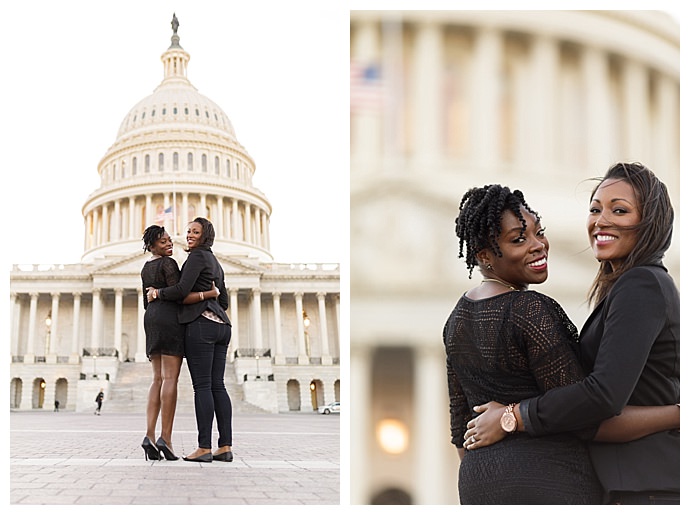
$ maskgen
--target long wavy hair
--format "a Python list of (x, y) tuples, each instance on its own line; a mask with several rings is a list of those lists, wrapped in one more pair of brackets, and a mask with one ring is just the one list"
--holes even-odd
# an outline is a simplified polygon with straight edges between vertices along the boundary
[(455, 221), (456, 225), (456, 234), (459, 239), (459, 258), (465, 257), (470, 280), (475, 266), (478, 266), (477, 253), (483, 249), (489, 249), (500, 258), (502, 254), (496, 239), (500, 235), (503, 213), (509, 209), (521, 222), (523, 234), (528, 227), (521, 211), (522, 206), (539, 220), (539, 215), (528, 206), (521, 191), (517, 190), (512, 191), (507, 187), (497, 184), (470, 188), (462, 198), (459, 208), (459, 214)]
[(674, 218), (674, 212), (666, 186), (654, 174), (650, 169), (639, 163), (617, 163), (611, 166), (604, 177), (600, 178), (590, 197), (590, 203), (603, 180), (616, 179), (629, 183), (633, 188), (640, 215), (640, 223), (627, 229), (637, 231), (637, 240), (633, 249), (615, 271), (609, 262), (603, 260), (588, 293), (587, 301), (590, 305), (598, 303), (608, 294), (618, 278), (633, 267), (660, 262), (671, 244)]

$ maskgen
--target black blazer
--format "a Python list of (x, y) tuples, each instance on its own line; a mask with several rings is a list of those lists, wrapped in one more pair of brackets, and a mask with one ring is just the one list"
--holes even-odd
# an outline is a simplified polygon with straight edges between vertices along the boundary
[[(584, 325), (580, 335), (581, 362), (587, 377), (582, 382), (549, 391), (538, 397), (521, 402), (520, 410), (528, 432), (537, 435), (562, 432), (597, 425), (603, 420), (620, 413), (625, 405), (667, 405), (680, 403), (680, 302), (678, 290), (663, 265), (659, 264), (635, 267), (621, 276), (610, 292), (595, 308)], [(590, 453), (601, 482), (607, 491), (679, 490), (680, 435), (678, 430), (654, 434), (630, 443), (590, 443)]]
[(158, 294), (162, 300), (182, 301), (191, 291), (198, 292), (211, 290), (213, 281), (220, 291), (219, 297), (202, 301), (194, 304), (181, 305), (177, 315), (179, 323), (185, 324), (193, 321), (200, 316), (202, 312), (208, 309), (212, 311), (230, 326), (230, 321), (225, 311), (228, 307), (228, 297), (224, 279), (224, 272), (220, 264), (209, 248), (197, 248), (191, 249), (186, 262), (182, 265), (179, 283), (175, 285), (160, 289)]

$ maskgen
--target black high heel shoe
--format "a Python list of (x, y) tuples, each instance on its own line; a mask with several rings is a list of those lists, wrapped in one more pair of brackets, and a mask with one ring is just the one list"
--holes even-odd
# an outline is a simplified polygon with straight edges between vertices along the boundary
[(184, 461), (197, 462), (211, 463), (213, 458), (212, 457), (212, 453), (210, 452), (198, 456), (194, 458), (190, 458), (185, 456), (183, 458)]
[(160, 436), (156, 443), (156, 445), (165, 457), (166, 460), (171, 461), (177, 460), (180, 458), (175, 455), (164, 440)]
[(160, 452), (156, 446), (152, 443), (150, 439), (146, 436), (143, 440), (141, 445), (144, 450), (145, 456), (146, 461), (150, 460), (160, 460)]

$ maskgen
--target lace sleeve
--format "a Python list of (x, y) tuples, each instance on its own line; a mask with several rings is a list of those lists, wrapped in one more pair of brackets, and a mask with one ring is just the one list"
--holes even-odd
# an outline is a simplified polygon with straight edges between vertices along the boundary
[[(450, 404), (450, 417), (451, 443), (457, 447), (462, 447), (464, 440), (464, 435), (467, 424), (472, 416), (468, 403), (457, 374), (453, 366), (451, 357), (447, 356), (446, 360), (448, 389)], [(444, 342), (446, 338), (446, 327), (444, 327), (443, 334)]]
[(577, 329), (557, 302), (542, 294), (535, 292), (525, 295), (517, 295), (513, 310), (514, 319), (520, 333), (522, 346), (528, 361), (530, 369), (542, 392), (558, 387), (578, 382), (585, 377), (577, 355), (578, 339)]
[(163, 277), (166, 286), (172, 286), (178, 283), (180, 278), (180, 271), (176, 261), (170, 257), (166, 257), (162, 263), (161, 270)]

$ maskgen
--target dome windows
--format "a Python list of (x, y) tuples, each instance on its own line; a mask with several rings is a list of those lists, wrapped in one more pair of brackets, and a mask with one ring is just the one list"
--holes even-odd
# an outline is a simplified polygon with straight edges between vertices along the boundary
[(179, 156), (178, 152), (174, 152), (173, 155), (173, 171), (178, 171), (179, 169)]
[(161, 152), (158, 157), (158, 170), (159, 172), (163, 172), (164, 170), (164, 154)]

